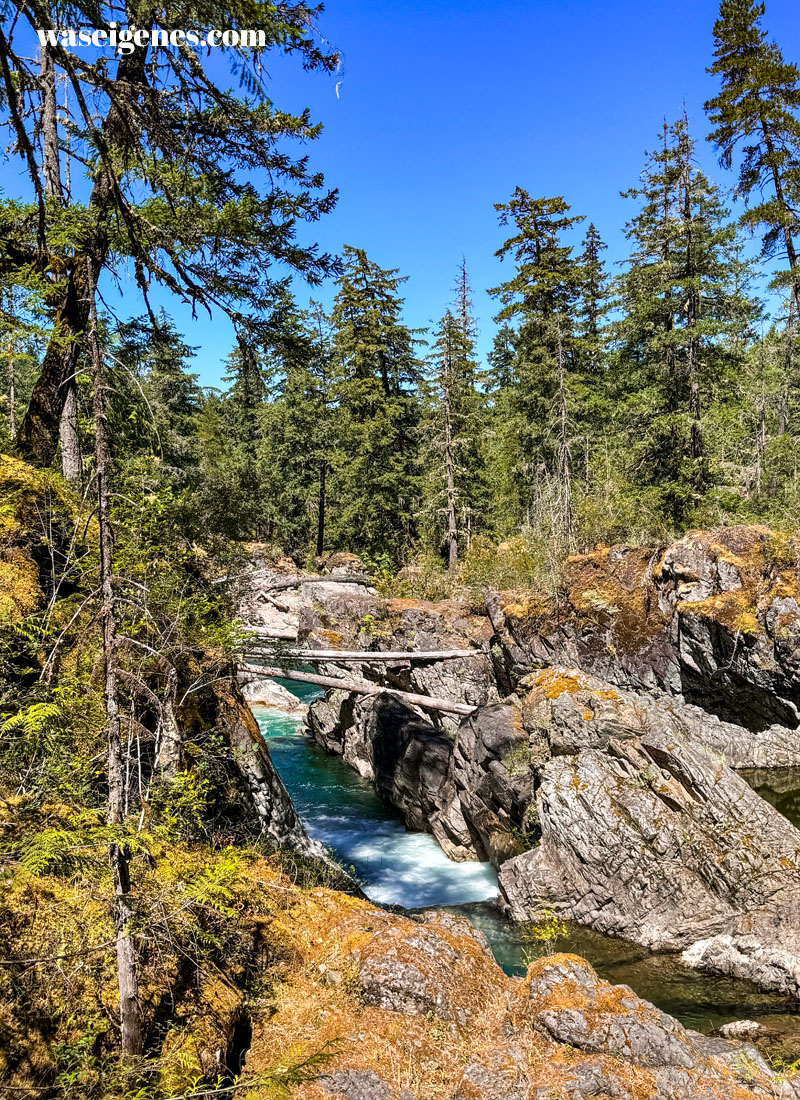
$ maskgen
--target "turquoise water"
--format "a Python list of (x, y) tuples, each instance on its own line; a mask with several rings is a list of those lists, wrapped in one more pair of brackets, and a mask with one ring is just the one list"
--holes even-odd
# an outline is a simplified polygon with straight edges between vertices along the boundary
[[(401, 906), (410, 910), (442, 906), (467, 916), (487, 937), (498, 962), (508, 974), (524, 974), (530, 959), (549, 950), (576, 952), (589, 960), (606, 980), (630, 985), (638, 994), (693, 1028), (707, 1032), (730, 1020), (758, 1017), (781, 1033), (795, 1018), (798, 1006), (774, 994), (762, 993), (747, 983), (700, 973), (681, 964), (675, 955), (653, 955), (634, 944), (573, 926), (565, 937), (544, 949), (527, 926), (506, 920), (492, 902), (497, 894), (497, 876), (489, 864), (450, 862), (430, 835), (407, 832), (400, 817), (382, 802), (371, 785), (335, 755), (325, 752), (305, 731), (302, 719), (270, 709), (252, 708), (268, 743), (272, 758), (309, 833), (329, 847), (347, 868), (352, 868), (367, 896), (377, 904)], [(322, 693), (309, 685), (284, 682), (284, 686), (308, 703)], [(800, 1055), (800, 1035), (791, 1047)]]
[[(408, 832), (399, 816), (382, 802), (371, 785), (340, 759), (319, 747), (305, 731), (301, 719), (265, 708), (252, 708), (267, 741), (272, 758), (309, 833), (331, 849), (347, 869), (351, 868), (368, 897), (377, 903), (417, 908), (483, 901), (497, 896), (497, 877), (489, 863), (456, 863), (448, 859), (431, 835)], [(320, 693), (296, 690), (304, 686), (292, 683), (291, 690), (308, 702)]]

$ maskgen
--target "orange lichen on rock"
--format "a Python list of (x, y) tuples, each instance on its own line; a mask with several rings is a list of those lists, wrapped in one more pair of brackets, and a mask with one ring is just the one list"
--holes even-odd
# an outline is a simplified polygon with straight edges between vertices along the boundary
[[(574, 694), (581, 692), (586, 692), (599, 699), (607, 701), (611, 701), (620, 699), (619, 693), (612, 688), (600, 688), (592, 684), (588, 678), (578, 670), (566, 670), (554, 667), (549, 668), (532, 678), (534, 689), (541, 691), (547, 700), (555, 700), (565, 693)], [(588, 720), (593, 716), (590, 710), (585, 716)]]
[(711, 619), (734, 632), (744, 634), (755, 634), (760, 628), (756, 610), (751, 604), (747, 593), (742, 590), (736, 590), (712, 596), (704, 600), (678, 602), (677, 610), (684, 615), (695, 615)]

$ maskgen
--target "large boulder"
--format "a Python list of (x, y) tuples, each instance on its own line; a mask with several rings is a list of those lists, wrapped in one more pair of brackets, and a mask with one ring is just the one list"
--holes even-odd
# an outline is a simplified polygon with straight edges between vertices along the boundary
[[(779, 1085), (774, 1093), (774, 1077), (768, 1065), (753, 1044), (711, 1039), (683, 1027), (679, 1022), (636, 995), (627, 985), (614, 986), (600, 979), (591, 966), (578, 956), (558, 955), (545, 958), (532, 965), (527, 976), (527, 1017), (535, 1030), (588, 1055), (610, 1055), (622, 1064), (628, 1063), (647, 1073), (653, 1083), (647, 1095), (662, 1100), (681, 1097), (687, 1100), (711, 1100), (719, 1096), (733, 1097), (743, 1085), (769, 1095), (793, 1095), (792, 1091)], [(591, 1061), (576, 1067), (570, 1096), (629, 1096), (618, 1078)]]
[(535, 918), (546, 909), (606, 933), (628, 938), (653, 950), (683, 951), (693, 965), (754, 980), (762, 987), (800, 996), (800, 833), (716, 755), (670, 724), (634, 722), (632, 710), (613, 706), (607, 721), (597, 719), (614, 699), (587, 701), (588, 689), (556, 690), (567, 678), (580, 685), (581, 673), (563, 671), (534, 689), (523, 703), (523, 716), (532, 736), (547, 739), (554, 753), (536, 773), (536, 817), (542, 838), (534, 848), (505, 862), (500, 869), (500, 885), (511, 915), (520, 920)]

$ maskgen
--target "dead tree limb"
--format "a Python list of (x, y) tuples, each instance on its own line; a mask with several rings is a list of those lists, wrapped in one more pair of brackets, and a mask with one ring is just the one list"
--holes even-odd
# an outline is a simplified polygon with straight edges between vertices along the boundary
[(304, 672), (287, 671), (272, 667), (264, 667), (247, 664), (239, 664), (239, 671), (267, 678), (278, 678), (332, 688), (363, 695), (389, 694), (401, 699), (408, 704), (430, 710), (461, 715), (469, 715), (475, 712), (475, 706), (444, 699), (407, 692), (389, 688)]

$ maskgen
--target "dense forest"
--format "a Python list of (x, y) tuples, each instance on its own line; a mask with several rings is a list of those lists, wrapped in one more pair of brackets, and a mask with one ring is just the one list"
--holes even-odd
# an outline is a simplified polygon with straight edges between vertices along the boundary
[[(223, 695), (240, 642), (234, 611), (218, 579), (234, 574), (254, 541), (265, 558), (288, 556), (301, 568), (334, 551), (351, 551), (391, 593), (445, 596), (458, 587), (540, 585), (555, 592), (566, 557), (601, 543), (659, 544), (692, 528), (756, 522), (793, 530), (800, 522), (800, 73), (769, 35), (763, 3), (722, 0), (709, 65), (718, 85), (702, 119), (654, 120), (652, 146), (637, 180), (619, 180), (629, 203), (627, 260), (613, 271), (590, 211), (574, 211), (567, 196), (531, 194), (518, 179), (497, 199), (497, 251), (507, 278), (490, 292), (495, 311), (491, 354), (478, 356), (474, 293), (467, 264), (456, 255), (437, 324), (425, 333), (404, 322), (403, 273), (354, 242), (332, 256), (302, 242), (337, 201), (314, 161), (315, 120), (277, 107), (263, 61), (282, 52), (310, 71), (334, 72), (338, 57), (317, 27), (323, 11), (303, 3), (54, 3), (8, 3), (0, 38), (0, 111), (21, 193), (0, 195), (0, 735), (1, 856), (23, 869), (6, 896), (0, 959), (49, 966), (46, 995), (31, 968), (0, 968), (0, 1031), (16, 1051), (26, 1019), (48, 1019), (59, 1038), (41, 1075), (59, 1096), (171, 1096), (169, 1082), (118, 1068), (116, 1058), (147, 1059), (147, 1027), (165, 1024), (154, 989), (189, 959), (197, 974), (233, 952), (229, 923), (251, 893), (233, 848), (262, 843), (241, 805), (231, 718), (239, 696)], [(107, 25), (114, 20), (142, 26), (253, 26), (267, 29), (266, 50), (229, 49), (227, 73), (211, 78), (192, 49), (151, 45), (114, 59), (37, 45), (36, 28)], [(31, 933), (25, 920), (32, 906), (55, 926), (57, 911), (90, 958), (110, 936), (116, 954), (99, 976), (94, 1033), (58, 1033), (76, 998), (92, 998), (81, 978), (59, 987), (60, 934)], [(229, 318), (236, 334), (221, 389), (202, 387), (193, 369), (198, 353), (162, 304), (169, 297)], [(275, 1096), (308, 1070), (301, 1061), (263, 1080)], [(698, 144), (712, 142), (720, 167), (713, 180), (698, 167)], [(113, 900), (101, 915), (80, 906), (98, 893)], [(178, 724), (196, 740), (170, 758)], [(313, 296), (322, 285), (336, 287), (329, 310)], [(53, 874), (46, 896), (32, 881)]]
[[(288, 190), (261, 197), (236, 178), (242, 164), (276, 161), (273, 149), (247, 149), (244, 135), (258, 132), (258, 119), (228, 118), (217, 149), (206, 143), (192, 168), (208, 187), (201, 198), (140, 164), (119, 175), (119, 191), (104, 199), (116, 227), (104, 224), (93, 262), (100, 273), (131, 262), (144, 293), (155, 279), (190, 299), (227, 309), (238, 331), (222, 391), (198, 386), (190, 348), (163, 311), (120, 321), (110, 314), (98, 317), (113, 383), (108, 414), (116, 419), (115, 460), (149, 479), (151, 493), (168, 498), (188, 535), (267, 541), (302, 560), (332, 549), (350, 549), (391, 570), (421, 553), (451, 569), (473, 549), (514, 538), (534, 561), (608, 541), (663, 537), (690, 527), (756, 519), (791, 526), (797, 516), (798, 196), (800, 165), (800, 76), (763, 27), (763, 5), (722, 4), (711, 71), (719, 76), (720, 93), (707, 104), (708, 122), (680, 117), (657, 130), (639, 179), (627, 181), (629, 257), (616, 274), (604, 264), (604, 244), (590, 219), (561, 196), (533, 196), (520, 185), (498, 205), (498, 249), (509, 277), (493, 291), (497, 325), (487, 363), (478, 361), (469, 272), (454, 257), (454, 287), (442, 287), (443, 314), (432, 332), (411, 331), (403, 319), (402, 276), (352, 245), (335, 258), (305, 252), (293, 241), (287, 218), (318, 217), (336, 196), (304, 191), (299, 212), (288, 185), (321, 185), (303, 162), (283, 165)], [(63, 289), (61, 267), (74, 267), (74, 233), (99, 233), (93, 202), (72, 198), (56, 156), (35, 204), (5, 200), (6, 251), (3, 322), (5, 447), (36, 455), (35, 406), (27, 406), (59, 322), (53, 307)], [(93, 397), (87, 349), (69, 346), (72, 368), (59, 451), (67, 480), (85, 484), (91, 475)], [(49, 149), (46, 119), (53, 117), (51, 143), (74, 176), (87, 142), (120, 140), (81, 129), (70, 94), (16, 143), (36, 168)], [(335, 279), (337, 296), (329, 314), (280, 273), (256, 282), (246, 252), (276, 254), (312, 281)], [(157, 114), (145, 121), (154, 159), (173, 158), (168, 120)], [(696, 142), (711, 140), (724, 170), (712, 181), (697, 167)], [(281, 120), (290, 135), (314, 136), (308, 119)], [(143, 202), (132, 195), (140, 175), (154, 190)], [(269, 202), (272, 226), (248, 215)], [(25, 95), (38, 96), (42, 77), (31, 77)], [(49, 253), (44, 265), (29, 258), (44, 243)], [(239, 217), (235, 235), (214, 222)], [(53, 426), (43, 457), (54, 457)], [(731, 217), (730, 193), (744, 212)], [(92, 94), (110, 94), (103, 80)], [(207, 247), (207, 266), (195, 257)]]

